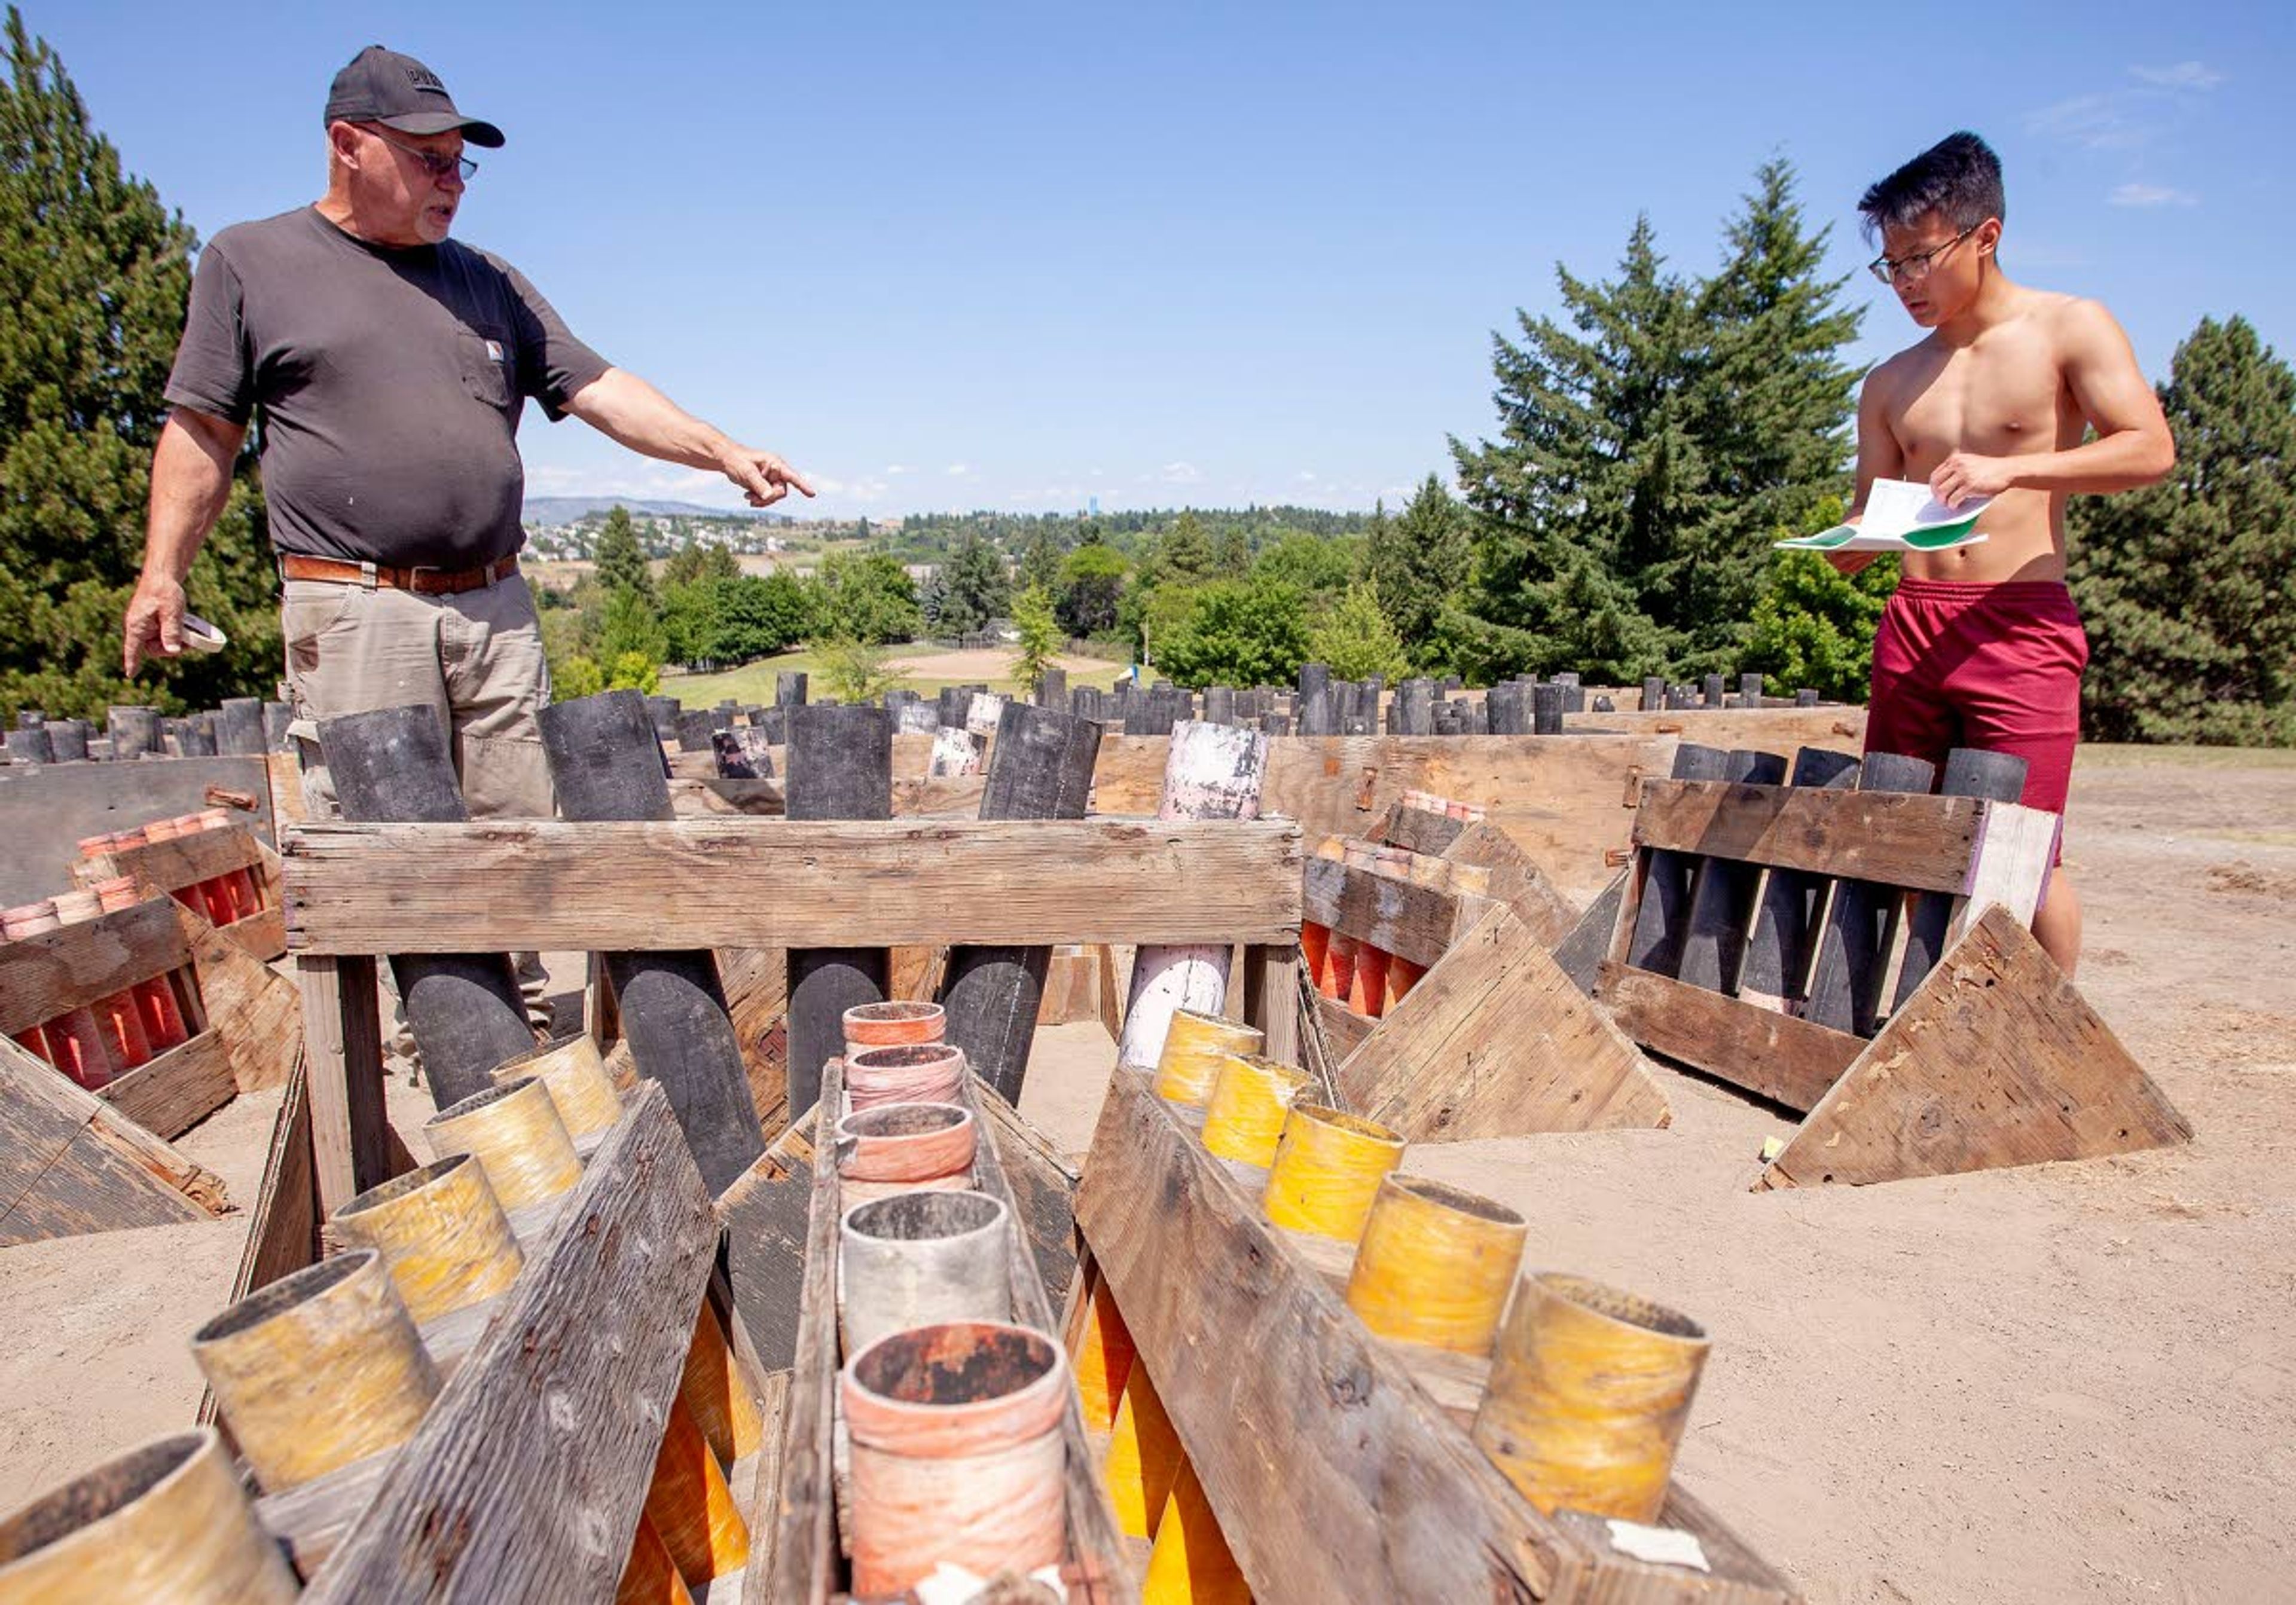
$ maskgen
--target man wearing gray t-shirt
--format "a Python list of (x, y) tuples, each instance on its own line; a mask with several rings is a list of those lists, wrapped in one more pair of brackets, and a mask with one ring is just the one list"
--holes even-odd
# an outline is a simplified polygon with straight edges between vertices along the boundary
[(287, 675), (312, 802), (324, 811), (333, 804), (311, 721), (422, 701), (438, 708), (473, 817), (548, 817), (554, 809), (535, 717), (549, 690), (532, 597), (518, 571), (523, 475), (514, 438), (527, 397), (554, 420), (570, 413), (633, 451), (724, 473), (758, 507), (812, 487), (776, 455), (738, 444), (578, 340), (536, 289), (504, 261), (447, 238), (473, 164), (463, 146), (501, 147), (500, 129), (460, 113), (439, 79), (414, 59), (372, 45), (336, 75), (324, 112), (330, 183), (316, 205), (222, 231), (201, 252), (154, 460), (144, 566), (125, 618), (124, 667), (181, 651), (184, 577), (226, 501), (234, 462), (250, 419), (258, 421), (260, 469), (282, 577)]

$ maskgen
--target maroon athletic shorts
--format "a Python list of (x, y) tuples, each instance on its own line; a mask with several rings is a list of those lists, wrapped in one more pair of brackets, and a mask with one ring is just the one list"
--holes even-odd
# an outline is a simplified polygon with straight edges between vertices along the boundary
[(1950, 748), (1964, 747), (2011, 754), (2027, 760), (2024, 805), (2062, 815), (2079, 728), (2079, 678), (2088, 659), (2088, 643), (2069, 590), (2062, 582), (1970, 583), (1904, 578), (1887, 605), (1875, 642), (1866, 749), (1923, 757), (1941, 768)]

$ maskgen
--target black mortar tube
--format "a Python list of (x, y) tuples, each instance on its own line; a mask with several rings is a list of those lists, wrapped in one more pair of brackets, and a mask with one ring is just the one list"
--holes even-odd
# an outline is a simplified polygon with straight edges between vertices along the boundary
[[(1741, 995), (1759, 998), (1768, 1006), (1783, 1008), (1803, 995), (1816, 920), (1822, 909), (1828, 878), (1799, 870), (1773, 866), (1765, 880), (1742, 963), (1738, 984)], [(1793, 787), (1848, 789), (1855, 785), (1860, 764), (1855, 755), (1826, 749), (1805, 747), (1798, 750), (1788, 782)]]
[[(1904, 1006), (1943, 955), (1956, 900), (1948, 894), (1923, 893), (1915, 896), (1906, 920), (1907, 938), (1892, 1011)], [(1939, 789), (1943, 795), (1982, 798), (2002, 803), (2018, 803), (2024, 791), (2028, 766), (2025, 759), (1997, 752), (1956, 748), (1948, 752)]]
[[(621, 1024), (638, 1074), (661, 1082), (704, 1181), (714, 1193), (721, 1191), (761, 1156), (764, 1137), (713, 954), (701, 950), (611, 953), (599, 955), (614, 990)], [(650, 716), (640, 693), (624, 689), (551, 705), (538, 715), (542, 739), (562, 816), (582, 822), (668, 820), (674, 815)]]
[[(510, 959), (503, 953), (393, 955), (390, 960), (410, 1029), (420, 1051), (436, 1107), (441, 1110), (492, 1086), (491, 1069), (536, 1045)], [(450, 757), (441, 718), (429, 705), (414, 705), (320, 720), (319, 742), (345, 820), (362, 823), (467, 823), (469, 816)], [(427, 872), (422, 862), (408, 860), (397, 872), (414, 877)]]
[[(1678, 979), (1709, 990), (1734, 994), (1745, 953), (1762, 867), (1751, 862), (1710, 856), (1699, 876), (1693, 897)], [(1730, 751), (1723, 778), (1733, 782), (1773, 786), (1783, 783), (1786, 774), (1786, 762), (1781, 755), (1744, 749)]]
[(260, 755), (266, 749), (262, 700), (257, 698), (228, 698), (222, 700), (215, 720), (218, 752), (234, 755)]
[[(1885, 967), (1904, 895), (1898, 888), (1864, 880), (1839, 880), (1820, 936), (1804, 1017), (1816, 1023), (1863, 1036), (1873, 1035)], [(1869, 753), (1862, 763), (1858, 790), (1928, 793), (1936, 771), (1924, 760), (1894, 754)]]
[[(941, 999), (947, 1012), (947, 1039), (965, 1052), (971, 1069), (1009, 1102), (1017, 1105), (1023, 1085), (1051, 954), (1047, 946), (956, 946), (949, 953)], [(978, 817), (984, 819), (1060, 820), (1085, 817), (1101, 737), (1097, 725), (1052, 709), (1007, 702), (999, 721)]]
[[(1688, 925), (1696, 869), (1703, 861), (1699, 855), (1668, 849), (1651, 849), (1645, 853), (1644, 880), (1628, 946), (1628, 962), (1634, 967), (1672, 977), (1678, 971)], [(1677, 748), (1670, 776), (1677, 781), (1715, 781), (1724, 777), (1729, 755), (1723, 749), (1683, 741)]]
[[(891, 716), (880, 708), (811, 705), (790, 707), (784, 814), (790, 821), (883, 820), (891, 817)], [(889, 955), (883, 948), (791, 949), (789, 954), (787, 1057), (790, 1112), (794, 1118), (818, 1101), (822, 1068), (829, 1058), (842, 1055), (842, 1013), (850, 1007), (885, 1001), (889, 981)]]

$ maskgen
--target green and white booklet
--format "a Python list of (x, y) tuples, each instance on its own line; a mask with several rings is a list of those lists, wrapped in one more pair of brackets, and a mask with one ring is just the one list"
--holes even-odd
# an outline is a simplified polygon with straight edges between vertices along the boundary
[(1935, 499), (1926, 483), (1876, 479), (1869, 487), (1866, 509), (1858, 525), (1843, 524), (1809, 535), (1775, 542), (1779, 549), (1817, 551), (1936, 551), (1983, 542), (1988, 537), (1973, 528), (1989, 497), (1972, 498), (1950, 509)]

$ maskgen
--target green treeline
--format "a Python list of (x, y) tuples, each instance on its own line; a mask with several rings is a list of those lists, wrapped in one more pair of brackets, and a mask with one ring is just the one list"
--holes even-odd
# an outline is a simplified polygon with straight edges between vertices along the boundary
[[(913, 517), (830, 548), (808, 575), (744, 576), (724, 551), (689, 545), (655, 577), (623, 512), (601, 532), (595, 572), (568, 595), (545, 597), (544, 627), (561, 696), (610, 684), (652, 685), (662, 664), (724, 667), (809, 643), (866, 687), (886, 643), (1010, 623), (1036, 664), (1061, 635), (1121, 643), (1180, 684), (1287, 682), (1310, 659), (1346, 674), (1457, 673), (1471, 682), (1570, 668), (1591, 683), (1750, 669), (1839, 697), (1863, 697), (1874, 628), (1895, 576), (1887, 561), (1848, 581), (1813, 555), (1774, 553), (1773, 540), (1832, 520), (1848, 493), (1859, 314), (1823, 267), (1829, 230), (1809, 226), (1788, 163), (1771, 160), (1724, 221), (1710, 272), (1674, 266), (1642, 220), (1605, 275), (1557, 266), (1558, 313), (1518, 318), (1492, 341), (1494, 421), (1486, 438), (1454, 440), (1404, 505), (1358, 515), (1292, 507), (1035, 516), (979, 512)], [(173, 661), (129, 685), (119, 674), (119, 621), (137, 570), (162, 388), (183, 318), (196, 237), (95, 129), (61, 62), (9, 10), (0, 124), (0, 705), (99, 717), (110, 701), (155, 702), (172, 712), (273, 690), (281, 656), (272, 570), (250, 434), (227, 506), (190, 577), (191, 606), (233, 637), (234, 651)], [(2095, 738), (2157, 741), (2296, 743), (2296, 373), (2238, 316), (2204, 318), (2179, 347), (2161, 393), (2181, 455), (2169, 481), (2135, 495), (2073, 501), (2071, 582), (2093, 641), (2085, 720)]]

